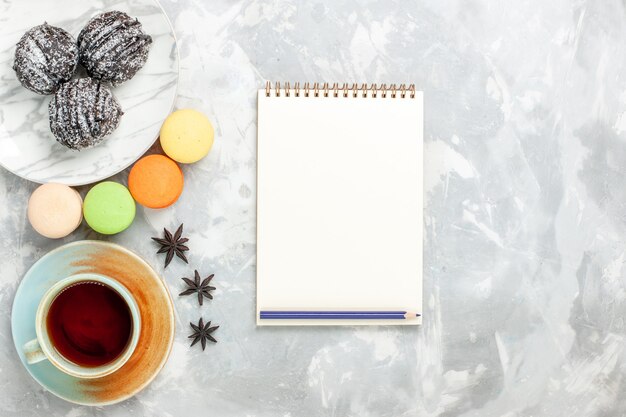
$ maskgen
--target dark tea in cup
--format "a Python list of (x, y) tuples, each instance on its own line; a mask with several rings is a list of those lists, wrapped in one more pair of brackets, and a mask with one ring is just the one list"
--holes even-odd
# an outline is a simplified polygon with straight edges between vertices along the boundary
[(59, 354), (71, 362), (83, 367), (96, 367), (105, 365), (115, 360), (122, 354), (129, 343), (133, 330), (133, 321), (131, 312), (127, 303), (119, 293), (103, 283), (90, 281), (84, 281), (75, 283), (62, 290), (50, 304), (46, 320), (47, 331), (52, 344)]

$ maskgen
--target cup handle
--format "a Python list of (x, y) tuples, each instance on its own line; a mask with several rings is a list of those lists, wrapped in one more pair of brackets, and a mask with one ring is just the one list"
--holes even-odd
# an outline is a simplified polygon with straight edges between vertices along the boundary
[(24, 344), (23, 349), (27, 363), (30, 364), (34, 364), (42, 361), (47, 359), (47, 358), (42, 350), (40, 345), (37, 339), (34, 339)]

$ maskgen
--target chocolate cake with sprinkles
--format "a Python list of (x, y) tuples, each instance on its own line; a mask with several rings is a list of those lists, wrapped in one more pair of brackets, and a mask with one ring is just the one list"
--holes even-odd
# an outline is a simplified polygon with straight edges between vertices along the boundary
[(42, 95), (54, 93), (62, 83), (70, 80), (76, 69), (79, 57), (79, 52), (74, 38), (63, 29), (44, 23), (27, 31), (16, 45), (13, 68), (21, 84), (28, 89)]
[(146, 62), (152, 38), (144, 32), (139, 21), (120, 11), (109, 11), (93, 17), (82, 30), (78, 37), (78, 45), (80, 57), (80, 61), (91, 77), (117, 85), (131, 79)]
[(49, 105), (49, 118), (51, 130), (58, 142), (73, 150), (80, 150), (96, 145), (116, 129), (123, 113), (118, 102), (109, 89), (98, 81), (90, 78), (74, 79), (62, 85), (54, 95)]

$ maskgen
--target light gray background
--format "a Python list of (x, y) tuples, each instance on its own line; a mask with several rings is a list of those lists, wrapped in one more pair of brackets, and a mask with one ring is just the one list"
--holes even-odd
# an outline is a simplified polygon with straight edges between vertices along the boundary
[[(626, 11), (619, 1), (490, 1), (486, 0), (378, 1), (179, 1), (163, 3), (179, 39), (181, 66), (178, 106), (202, 109), (216, 125), (216, 143), (209, 157), (185, 168), (186, 189), (176, 206), (159, 212), (140, 209), (132, 228), (110, 239), (137, 251), (162, 270), (149, 237), (184, 220), (190, 240), (190, 267), (175, 261), (163, 276), (174, 294), (183, 288), (178, 278), (200, 268), (203, 274), (215, 273), (216, 299), (199, 309), (190, 298), (175, 298), (178, 329), (174, 348), (166, 368), (146, 390), (124, 403), (102, 409), (73, 406), (43, 391), (20, 366), (10, 335), (10, 306), (21, 277), (36, 259), (64, 242), (100, 237), (84, 226), (64, 241), (50, 241), (33, 233), (26, 218), (26, 202), (35, 185), (0, 171), (0, 318), (0, 416), (195, 416), (616, 416), (626, 414), (624, 375), (626, 292), (624, 265), (626, 130)], [(425, 91), (425, 146), (426, 170), (424, 318), (423, 328), (255, 328), (253, 315), (255, 283), (255, 91), (266, 81), (412, 82)], [(204, 351), (187, 348), (188, 323), (201, 315), (222, 326), (216, 333), (219, 343)], [(125, 172), (114, 179), (125, 181)]]

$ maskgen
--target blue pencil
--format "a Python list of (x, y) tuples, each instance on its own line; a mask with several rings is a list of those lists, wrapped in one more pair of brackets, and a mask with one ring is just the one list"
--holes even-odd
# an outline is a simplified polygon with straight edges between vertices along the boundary
[(404, 311), (260, 311), (260, 319), (346, 319), (350, 320), (359, 319), (383, 319), (400, 320), (413, 319), (420, 316), (420, 314)]

